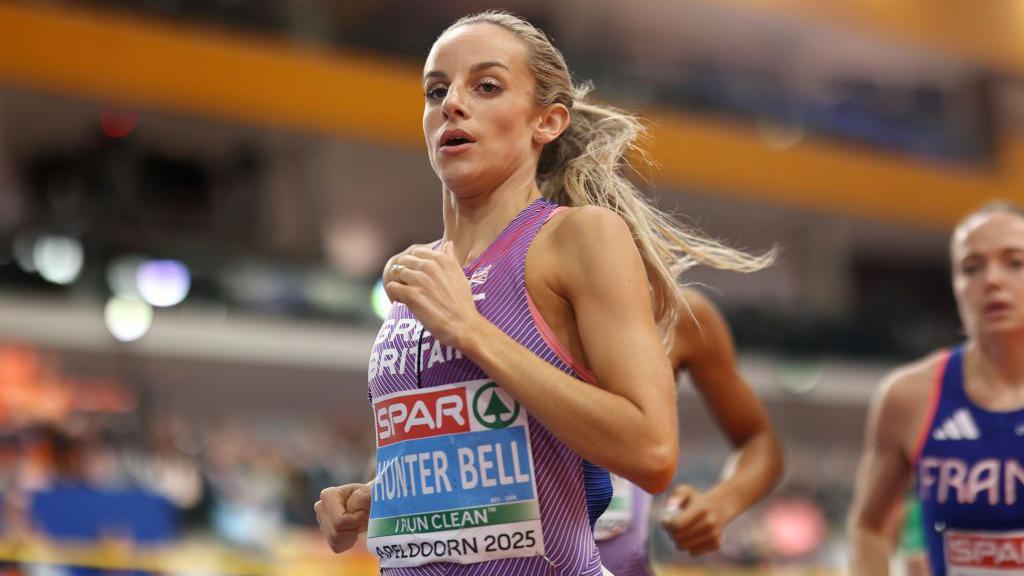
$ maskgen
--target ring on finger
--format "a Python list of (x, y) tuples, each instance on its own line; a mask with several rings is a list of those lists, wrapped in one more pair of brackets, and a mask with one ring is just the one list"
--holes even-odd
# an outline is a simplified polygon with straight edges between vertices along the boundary
[(402, 269), (406, 268), (407, 267), (400, 264), (396, 263), (391, 265), (391, 273), (396, 275), (400, 273)]

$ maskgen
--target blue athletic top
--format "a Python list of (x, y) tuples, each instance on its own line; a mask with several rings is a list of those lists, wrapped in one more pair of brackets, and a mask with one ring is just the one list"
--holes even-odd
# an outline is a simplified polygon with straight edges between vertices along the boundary
[(966, 394), (964, 385), (963, 346), (950, 351), (937, 375), (931, 415), (923, 432), (917, 459), (917, 487), (933, 576), (1005, 576), (1024, 574), (1024, 409), (1005, 412), (993, 412), (979, 407)]

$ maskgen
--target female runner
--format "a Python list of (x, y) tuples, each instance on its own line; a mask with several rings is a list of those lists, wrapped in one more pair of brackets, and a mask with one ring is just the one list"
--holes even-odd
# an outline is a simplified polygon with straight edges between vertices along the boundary
[(849, 516), (853, 575), (883, 576), (889, 573), (890, 540), (885, 530), (910, 482), (915, 479), (932, 576), (998, 576), (1024, 573), (1024, 209), (1008, 203), (992, 203), (970, 214), (955, 228), (950, 245), (954, 294), (967, 338), (964, 344), (939, 352), (896, 371), (881, 385), (869, 411), (864, 451), (858, 473), (855, 496)]
[(369, 388), (377, 439), (377, 475), (373, 482), (326, 489), (315, 507), (324, 535), (338, 553), (351, 547), (363, 531), (385, 574), (594, 575), (603, 572), (591, 527), (611, 497), (607, 469), (654, 493), (666, 489), (674, 472), (678, 449), (673, 376), (662, 342), (674, 326), (678, 299), (672, 270), (681, 257), (742, 267), (759, 262), (685, 230), (647, 204), (621, 171), (643, 127), (636, 119), (610, 108), (587, 103), (585, 89), (575, 88), (563, 58), (544, 34), (525, 21), (504, 13), (486, 12), (456, 21), (434, 44), (425, 64), (423, 129), (431, 165), (441, 182), (444, 237), (434, 244), (415, 246), (388, 261), (384, 286), (395, 305), (374, 343), (369, 370)]

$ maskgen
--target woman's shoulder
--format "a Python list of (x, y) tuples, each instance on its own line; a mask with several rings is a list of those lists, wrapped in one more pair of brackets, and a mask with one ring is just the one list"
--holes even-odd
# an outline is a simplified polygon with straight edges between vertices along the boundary
[(731, 356), (733, 348), (731, 331), (726, 320), (717, 306), (705, 295), (693, 287), (681, 287), (677, 308), (677, 317), (674, 334), (672, 355), (677, 365), (686, 365), (696, 358), (715, 359), (723, 355), (727, 357)]
[(719, 309), (705, 294), (694, 288), (687, 286), (679, 287), (680, 293), (679, 308), (678, 313), (680, 319), (678, 323), (680, 330), (684, 330), (687, 336), (698, 336), (701, 331), (701, 327), (711, 323), (725, 322)]
[(549, 237), (562, 249), (587, 252), (593, 252), (610, 243), (623, 242), (633, 245), (633, 237), (625, 220), (618, 214), (607, 208), (596, 206), (562, 208), (552, 216), (547, 226)]
[(875, 392), (874, 400), (882, 410), (901, 413), (906, 416), (916, 415), (930, 406), (936, 384), (944, 366), (948, 351), (938, 350), (923, 358), (895, 369), (884, 377)]
[(631, 261), (640, 262), (640, 257), (631, 232), (624, 219), (613, 211), (603, 207), (587, 206), (559, 210), (544, 227), (535, 239), (536, 250), (531, 250), (530, 265), (537, 278), (545, 278), (545, 283), (563, 295), (594, 282), (607, 281), (614, 275), (620, 275), (636, 269), (643, 273), (642, 263), (633, 268), (629, 265)]

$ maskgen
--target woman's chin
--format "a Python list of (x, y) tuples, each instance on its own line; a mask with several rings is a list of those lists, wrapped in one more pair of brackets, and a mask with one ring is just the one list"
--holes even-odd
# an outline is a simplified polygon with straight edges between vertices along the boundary
[(470, 197), (477, 195), (481, 192), (481, 179), (475, 174), (460, 170), (444, 170), (437, 174), (445, 188), (457, 198)]
[(1024, 335), (1024, 321), (1018, 318), (1007, 318), (983, 322), (979, 325), (978, 330), (979, 334), (998, 337)]

